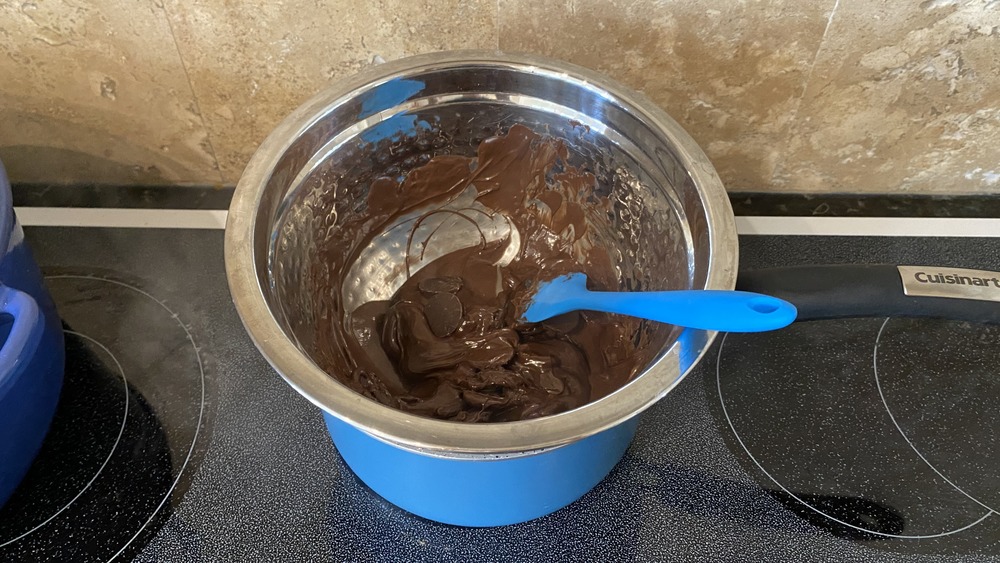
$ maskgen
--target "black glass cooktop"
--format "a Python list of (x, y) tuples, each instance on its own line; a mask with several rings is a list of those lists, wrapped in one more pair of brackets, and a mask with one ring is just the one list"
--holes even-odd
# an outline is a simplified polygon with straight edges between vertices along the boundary
[[(383, 501), (352, 476), (329, 441), (319, 411), (293, 391), (267, 366), (243, 331), (230, 300), (224, 274), (221, 231), (29, 227), (26, 232), (66, 323), (69, 370), (53, 428), (27, 480), (0, 514), (0, 561), (315, 561), (930, 561), (1000, 561), (998, 428), (1000, 328), (949, 321), (866, 319), (801, 323), (779, 333), (729, 336), (717, 344), (683, 383), (644, 415), (635, 441), (613, 473), (585, 498), (547, 517), (521, 525), (492, 529), (466, 529), (425, 522)], [(903, 262), (1000, 269), (1000, 239), (923, 239), (848, 237), (742, 237), (742, 268), (829, 262)]]
[(80, 269), (49, 269), (45, 280), (64, 322), (67, 370), (58, 408), (44, 446), (27, 476), (0, 513), (0, 561), (100, 561), (134, 556), (170, 516), (172, 505), (181, 498), (197, 463), (197, 441), (205, 426), (205, 373), (199, 352), (187, 327), (169, 305), (143, 289), (141, 281), (98, 268)]
[(727, 335), (719, 349), (715, 378), (705, 377), (708, 393), (716, 395), (716, 413), (731, 449), (770, 494), (808, 522), (839, 537), (862, 540), (875, 547), (914, 553), (993, 553), (1000, 549), (1000, 519), (992, 509), (1000, 506), (1000, 444), (995, 433), (1000, 423), (1000, 327), (959, 322), (897, 319), (855, 319), (798, 323), (789, 329), (768, 335)]

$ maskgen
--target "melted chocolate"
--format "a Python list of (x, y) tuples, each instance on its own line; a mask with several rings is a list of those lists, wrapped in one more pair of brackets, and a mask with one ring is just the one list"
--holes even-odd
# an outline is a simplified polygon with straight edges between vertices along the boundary
[[(535, 283), (578, 270), (586, 273), (593, 289), (619, 289), (618, 279), (608, 253), (588, 238), (588, 218), (609, 213), (608, 202), (595, 195), (595, 176), (569, 165), (564, 143), (515, 124), (506, 135), (490, 138), (480, 144), (476, 158), (440, 155), (408, 173), (402, 181), (382, 177), (370, 187), (367, 218), (341, 225), (340, 244), (325, 249), (331, 272), (344, 271), (378, 235), (404, 215), (430, 207), (439, 209), (472, 188), (478, 205), (506, 219), (519, 236), (490, 241), (484, 234), (478, 242), (413, 268), (433, 241), (414, 239), (421, 222), (437, 211), (425, 212), (414, 223), (407, 242), (406, 279), (389, 300), (370, 301), (348, 312), (335, 294), (333, 311), (341, 320), (317, 328), (320, 346), (340, 351), (319, 358), (322, 367), (359, 392), (386, 405), (420, 415), (458, 421), (483, 422), (520, 420), (564, 412), (607, 395), (628, 382), (642, 366), (637, 358), (640, 324), (636, 319), (589, 312), (574, 312), (533, 325), (519, 321)], [(474, 222), (465, 212), (449, 211)]]

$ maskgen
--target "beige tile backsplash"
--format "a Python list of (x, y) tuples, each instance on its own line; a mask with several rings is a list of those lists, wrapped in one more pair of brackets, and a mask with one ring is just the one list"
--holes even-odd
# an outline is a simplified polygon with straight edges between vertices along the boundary
[(283, 117), (330, 82), (350, 75), (371, 63), (376, 54), (387, 60), (412, 54), (450, 49), (491, 49), (496, 47), (496, 2), (463, 2), (459, 0), (440, 0), (424, 4), (407, 0), (311, 2), (254, 2), (213, 0), (165, 0), (165, 10), (195, 94), (225, 183), (234, 185), (257, 146)]
[(32, 0), (0, 1), (0, 155), (14, 181), (90, 181), (160, 183), (222, 183), (211, 147), (211, 137), (205, 128), (165, 13), (151, 2)]
[(730, 190), (817, 192), (1000, 193), (1000, 0), (902, 2), (861, 0), (442, 0), (426, 2), (407, 0), (262, 1), (258, 0), (0, 0), (0, 156), (14, 182), (209, 185), (234, 185), (253, 151), (277, 122), (324, 85), (354, 73), (377, 57), (388, 59), (438, 50), (475, 48), (546, 54), (601, 71), (645, 93), (679, 121), (709, 154)]

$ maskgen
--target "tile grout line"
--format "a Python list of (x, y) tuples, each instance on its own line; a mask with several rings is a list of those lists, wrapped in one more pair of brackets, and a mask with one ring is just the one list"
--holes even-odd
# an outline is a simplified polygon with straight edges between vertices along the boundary
[(829, 15), (811, 64), (803, 82), (803, 87), (792, 111), (792, 119), (787, 139), (785, 143), (785, 150), (781, 157), (781, 161), (776, 163), (770, 179), (769, 184), (773, 185), (781, 167), (787, 161), (787, 153), (791, 145), (794, 134), (797, 129), (797, 118), (809, 86), (820, 54), (826, 42), (828, 33), (836, 13), (839, 6), (840, 0), (835, 0)]
[(165, 0), (162, 0), (158, 3), (154, 0), (154, 6), (158, 6), (162, 10), (181, 66), (187, 80), (194, 104), (198, 112), (198, 117), (205, 132), (207, 146), (215, 165), (218, 175), (219, 184), (224, 186), (225, 182), (216, 150), (212, 141), (212, 135), (204, 116), (204, 112), (202, 108), (186, 63), (182, 54)]
[(1000, 238), (1000, 219), (992, 218), (860, 217), (756, 216), (736, 216), (735, 221), (739, 235), (800, 236), (867, 236), (933, 238), (944, 237)]
[(139, 208), (83, 208), (61, 207), (15, 207), (16, 216), (21, 225), (28, 227), (78, 227), (195, 229), (221, 230), (225, 228), (228, 212), (224, 210), (147, 209)]
[[(739, 235), (800, 236), (871, 236), (894, 237), (966, 237), (1000, 239), (1000, 218), (880, 217), (738, 216), (734, 219)], [(116, 208), (30, 207), (16, 207), (15, 211), (21, 224), (27, 227), (153, 228), (158, 229), (195, 229), (224, 230), (229, 212), (223, 210)]]

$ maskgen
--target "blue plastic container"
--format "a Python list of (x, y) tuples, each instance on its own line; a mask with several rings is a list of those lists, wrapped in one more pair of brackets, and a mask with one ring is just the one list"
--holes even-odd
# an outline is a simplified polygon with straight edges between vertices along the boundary
[(0, 163), (0, 248), (5, 249), (0, 261), (0, 507), (5, 503), (23, 478), (39, 450), (53, 418), (62, 385), (65, 359), (62, 327), (53, 302), (44, 286), (42, 275), (24, 239), (23, 232), (14, 214), (10, 187), (4, 168)]

